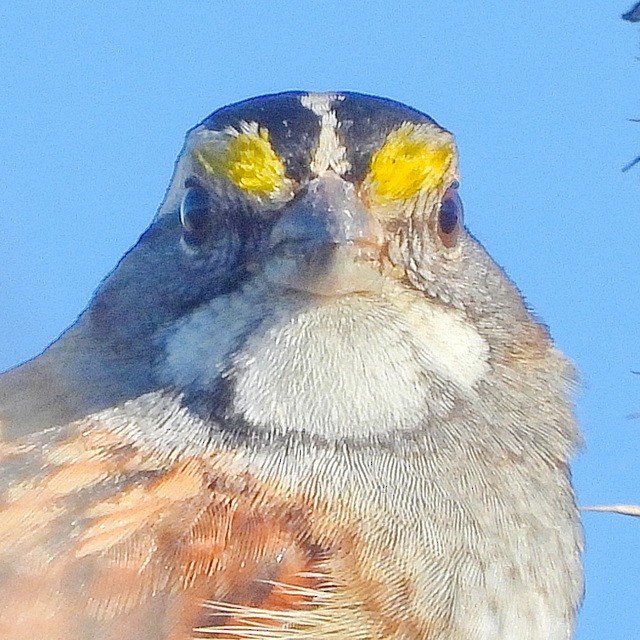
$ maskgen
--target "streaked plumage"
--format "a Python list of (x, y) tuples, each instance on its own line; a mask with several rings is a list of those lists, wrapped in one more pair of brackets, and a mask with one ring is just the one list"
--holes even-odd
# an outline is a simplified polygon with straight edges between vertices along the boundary
[(569, 638), (582, 591), (581, 534), (567, 464), (578, 438), (569, 397), (572, 369), (525, 307), (516, 288), (462, 225), (456, 152), (452, 136), (426, 116), (404, 105), (364, 95), (287, 93), (252, 99), (217, 111), (189, 133), (164, 202), (150, 228), (104, 282), (79, 320), (41, 356), (0, 376), (0, 638), (183, 640), (187, 638), (299, 638), (473, 640), (560, 640)]

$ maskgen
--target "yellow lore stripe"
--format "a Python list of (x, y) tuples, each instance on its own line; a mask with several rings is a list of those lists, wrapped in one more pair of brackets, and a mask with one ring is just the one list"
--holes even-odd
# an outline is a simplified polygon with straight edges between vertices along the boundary
[(455, 148), (450, 134), (439, 129), (435, 125), (406, 123), (389, 134), (380, 149), (373, 154), (365, 183), (373, 200), (380, 204), (384, 204), (397, 200), (406, 200), (423, 190), (433, 190), (441, 186), (455, 157)]
[(284, 163), (271, 146), (268, 131), (262, 127), (254, 131), (231, 134), (224, 144), (216, 144), (206, 143), (194, 150), (194, 157), (205, 171), (216, 176), (224, 176), (240, 189), (254, 196), (271, 198), (282, 195), (289, 184)]

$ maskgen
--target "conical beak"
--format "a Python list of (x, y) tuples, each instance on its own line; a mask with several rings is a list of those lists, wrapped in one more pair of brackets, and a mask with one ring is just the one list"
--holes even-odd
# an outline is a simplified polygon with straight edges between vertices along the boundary
[(272, 229), (269, 240), (268, 257), (264, 269), (266, 277), (274, 284), (319, 295), (336, 296), (357, 292), (378, 291), (382, 284), (379, 265), (383, 241), (383, 232), (381, 226), (365, 208), (356, 193), (353, 185), (332, 172), (328, 172), (310, 182), (306, 193), (292, 202)]

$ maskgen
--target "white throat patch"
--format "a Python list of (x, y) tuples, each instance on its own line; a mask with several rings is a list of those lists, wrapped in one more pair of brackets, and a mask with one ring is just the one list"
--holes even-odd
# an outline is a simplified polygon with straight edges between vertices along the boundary
[(268, 296), (255, 287), (216, 300), (180, 322), (166, 338), (166, 357), (158, 373), (165, 382), (181, 387), (192, 384), (202, 390), (213, 389), (221, 376), (234, 380), (231, 410), (249, 422), (273, 433), (303, 431), (327, 437), (360, 437), (376, 434), (380, 435), (418, 427), (428, 415), (442, 414), (452, 408), (456, 397), (474, 397), (476, 383), (488, 372), (488, 344), (459, 312), (435, 305), (421, 295), (394, 290), (382, 297), (349, 296), (301, 304), (299, 296)]

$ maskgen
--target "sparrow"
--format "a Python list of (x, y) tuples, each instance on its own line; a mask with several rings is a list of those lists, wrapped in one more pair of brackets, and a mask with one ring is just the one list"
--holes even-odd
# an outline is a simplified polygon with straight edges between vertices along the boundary
[(568, 640), (583, 593), (581, 529), (568, 464), (580, 440), (573, 415), (574, 370), (526, 306), (517, 288), (464, 226), (454, 137), (427, 115), (397, 102), (361, 94), (288, 92), (254, 98), (219, 109), (188, 133), (165, 198), (151, 225), (100, 286), (79, 319), (42, 354), (0, 376), (0, 637), (5, 639), (178, 640), (194, 639), (279, 640), (334, 638), (342, 640)]

